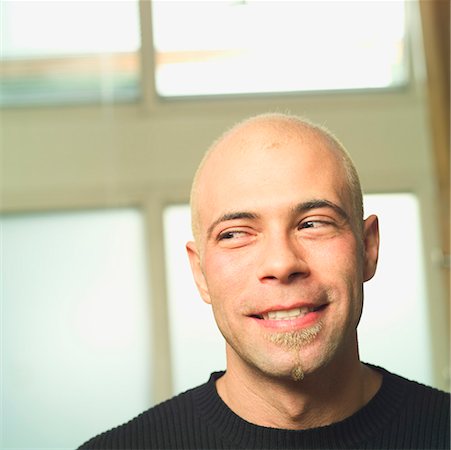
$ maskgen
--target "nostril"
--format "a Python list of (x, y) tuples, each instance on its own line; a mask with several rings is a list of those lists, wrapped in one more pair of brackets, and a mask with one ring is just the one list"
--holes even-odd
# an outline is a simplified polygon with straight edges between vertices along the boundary
[(292, 280), (299, 277), (305, 276), (306, 273), (297, 272), (293, 272), (295, 273), (290, 274), (288, 278), (291, 280)]

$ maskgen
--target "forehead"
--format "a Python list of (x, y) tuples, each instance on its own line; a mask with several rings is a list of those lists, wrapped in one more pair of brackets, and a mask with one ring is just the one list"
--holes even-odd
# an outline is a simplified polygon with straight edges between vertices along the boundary
[(346, 174), (340, 157), (327, 140), (318, 133), (296, 127), (267, 125), (263, 126), (254, 124), (224, 139), (212, 152), (205, 163), (199, 178), (198, 195), (198, 213), (201, 230), (208, 226), (217, 216), (231, 211), (242, 210), (258, 212), (283, 208), (290, 208), (295, 204), (313, 199), (323, 198), (345, 206)]

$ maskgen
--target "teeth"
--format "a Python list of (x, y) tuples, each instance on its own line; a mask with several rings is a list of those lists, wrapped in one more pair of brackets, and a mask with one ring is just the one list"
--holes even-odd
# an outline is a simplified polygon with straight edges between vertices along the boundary
[(315, 308), (304, 307), (300, 308), (296, 308), (288, 310), (275, 311), (271, 311), (267, 313), (263, 314), (263, 319), (268, 320), (289, 320), (293, 318), (302, 317), (306, 315), (306, 314), (315, 310)]

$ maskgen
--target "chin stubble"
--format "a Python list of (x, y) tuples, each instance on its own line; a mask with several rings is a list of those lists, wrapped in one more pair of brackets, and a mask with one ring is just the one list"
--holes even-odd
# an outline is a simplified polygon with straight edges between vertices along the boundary
[(300, 363), (300, 361), (297, 361), (291, 372), (291, 377), (293, 381), (298, 382), (303, 380), (304, 376), (304, 372), (302, 367)]
[(274, 333), (269, 335), (269, 340), (273, 343), (280, 346), (284, 347), (289, 350), (299, 350), (299, 349), (313, 341), (320, 331), (322, 327), (322, 323), (320, 322), (315, 325), (309, 328), (293, 331), (278, 333)]
[(293, 351), (295, 355), (295, 363), (291, 372), (291, 378), (295, 381), (301, 381), (304, 377), (304, 372), (301, 361), (299, 351), (302, 347), (308, 344), (314, 340), (322, 328), (322, 323), (318, 322), (315, 326), (305, 329), (287, 332), (270, 334), (268, 337), (271, 342), (285, 348), (290, 351)]

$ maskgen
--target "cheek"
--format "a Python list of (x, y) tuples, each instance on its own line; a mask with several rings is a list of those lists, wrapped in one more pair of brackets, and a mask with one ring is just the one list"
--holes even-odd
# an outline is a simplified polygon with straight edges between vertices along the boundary
[(352, 321), (353, 325), (357, 325), (361, 315), (363, 295), (363, 281), (361, 259), (359, 255), (357, 244), (355, 240), (347, 240), (334, 243), (329, 250), (329, 257), (324, 270), (327, 274), (331, 283), (336, 283), (336, 288), (339, 292), (338, 295), (344, 300), (341, 304), (345, 315), (348, 316), (348, 320)]
[(227, 250), (213, 252), (205, 255), (205, 267), (208, 271), (209, 275), (215, 278), (224, 279), (238, 279), (242, 276), (249, 276), (253, 266), (253, 262), (255, 259), (251, 251), (246, 248)]
[(235, 293), (242, 292), (244, 285), (247, 280), (251, 280), (252, 274), (252, 265), (248, 254), (239, 254), (235, 251), (231, 252), (214, 252), (205, 255), (204, 273), (208, 287), (212, 300), (233, 296), (236, 298)]
[(333, 276), (338, 276), (336, 274), (356, 276), (360, 274), (361, 270), (358, 253), (357, 244), (355, 239), (332, 239), (320, 245), (310, 245), (306, 261), (313, 267), (324, 272), (329, 272)]
[(250, 291), (249, 284), (251, 280), (251, 265), (249, 261), (245, 262), (243, 257), (237, 257), (236, 252), (216, 252), (209, 255), (205, 255), (204, 264), (204, 273), (211, 301), (212, 310), (218, 327), (223, 335), (228, 340), (233, 339), (237, 329), (236, 322), (239, 317), (239, 312), (245, 309), (247, 293)]
[(363, 279), (362, 274), (361, 259), (359, 256), (356, 241), (353, 239), (334, 239), (321, 246), (316, 246), (310, 249), (307, 257), (312, 278), (319, 280), (324, 285), (332, 289), (339, 298), (348, 298), (350, 303), (354, 303), (355, 308), (359, 310), (362, 296), (362, 287)]

